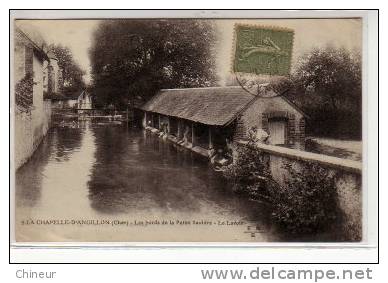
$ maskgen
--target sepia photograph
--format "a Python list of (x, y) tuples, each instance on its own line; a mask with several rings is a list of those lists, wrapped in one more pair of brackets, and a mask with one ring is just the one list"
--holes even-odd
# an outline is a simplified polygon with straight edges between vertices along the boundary
[(37, 242), (105, 242), (132, 243), (136, 242), (271, 243), (360, 243), (365, 240), (365, 222), (363, 216), (363, 133), (363, 101), (366, 95), (363, 91), (363, 19), (350, 17), (324, 18), (100, 18), (46, 19), (38, 18), (15, 18), (11, 24), (11, 161), (14, 201), (13, 235), (16, 243)]

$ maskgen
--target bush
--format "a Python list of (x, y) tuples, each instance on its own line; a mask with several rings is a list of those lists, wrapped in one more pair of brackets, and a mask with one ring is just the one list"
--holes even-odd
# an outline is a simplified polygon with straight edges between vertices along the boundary
[(286, 232), (293, 234), (310, 234), (324, 230), (338, 218), (342, 215), (337, 202), (337, 192), (334, 177), (328, 170), (315, 163), (309, 162), (303, 162), (299, 168), (294, 167), (289, 163), (283, 165), (289, 176), (282, 186), (274, 181), (270, 173), (268, 156), (261, 151), (254, 148), (253, 141), (247, 146), (239, 146), (237, 149), (237, 156), (233, 164), (229, 165), (224, 172), (224, 176), (233, 184), (233, 187), (236, 192), (247, 194), (251, 199), (269, 202), (270, 204), (272, 217), (279, 227)]
[(269, 198), (268, 189), (270, 186), (272, 178), (268, 166), (268, 159), (261, 150), (256, 149), (252, 146), (252, 142), (247, 146), (238, 146), (236, 149), (236, 157), (233, 163), (226, 167), (226, 168), (223, 172), (224, 176), (233, 184), (234, 191), (248, 194), (252, 199)]
[(290, 176), (290, 178), (285, 182), (285, 186), (280, 186), (275, 190), (271, 190), (271, 197), (274, 201), (272, 215), (276, 222), (279, 223), (281, 228), (291, 233), (315, 233), (323, 230), (333, 223), (340, 214), (339, 207), (337, 203), (337, 192), (334, 178), (329, 171), (316, 163), (308, 162), (304, 162), (300, 169), (295, 169), (290, 163), (284, 165)]

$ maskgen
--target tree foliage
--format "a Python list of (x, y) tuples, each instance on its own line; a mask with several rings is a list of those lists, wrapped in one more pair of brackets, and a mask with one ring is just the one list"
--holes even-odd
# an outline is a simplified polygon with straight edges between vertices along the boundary
[(19, 110), (23, 112), (29, 112), (31, 109), (33, 105), (33, 87), (35, 83), (33, 81), (33, 75), (28, 73), (15, 85), (15, 102), (18, 107)]
[(300, 59), (296, 69), (292, 76), (296, 87), (294, 92), (289, 94), (292, 100), (301, 106), (311, 117), (308, 125), (313, 134), (340, 137), (361, 137), (361, 131), (362, 94), (361, 63), (360, 54), (352, 53), (342, 48), (338, 49), (331, 47), (327, 47), (322, 49), (315, 49), (301, 58)]
[[(327, 169), (314, 162), (301, 161), (296, 165), (289, 163), (284, 163), (282, 167), (284, 170), (284, 182), (280, 183), (275, 181), (272, 176), (269, 166), (269, 155), (260, 150), (255, 146), (255, 142), (251, 139), (247, 145), (238, 146), (236, 149), (237, 153), (233, 163), (225, 168), (223, 172), (224, 177), (232, 184), (235, 191), (241, 193), (245, 194), (254, 200), (263, 201), (268, 203), (272, 218), (279, 229), (291, 234), (306, 235), (324, 231), (328, 229), (337, 222), (341, 222), (342, 214), (338, 204), (338, 195), (335, 183), (336, 176)], [(353, 240), (354, 237), (347, 235), (345, 230), (343, 236)]]
[(272, 190), (270, 194), (273, 201), (273, 209), (272, 216), (282, 229), (294, 234), (307, 234), (319, 232), (328, 228), (341, 217), (341, 212), (339, 208), (337, 191), (335, 183), (335, 177), (329, 170), (314, 162), (301, 162), (300, 168), (296, 168), (290, 163), (285, 163), (284, 167), (287, 171), (289, 176), (286, 180), (284, 186), (278, 186), (276, 190)]
[(233, 185), (234, 191), (248, 194), (251, 199), (268, 198), (268, 191), (273, 183), (271, 175), (268, 166), (268, 156), (265, 156), (262, 151), (255, 148), (253, 140), (246, 146), (236, 146), (236, 157), (233, 163), (225, 168), (223, 174)]
[(144, 102), (154, 95), (156, 91), (162, 88), (194, 87), (212, 85), (216, 80), (212, 50), (216, 38), (211, 21), (177, 20), (103, 20), (94, 34), (94, 38), (90, 54), (92, 69), (94, 103), (102, 107), (112, 104), (119, 108), (124, 108), (129, 104), (137, 101)]
[(87, 73), (82, 69), (74, 59), (73, 55), (70, 49), (61, 45), (51, 45), (50, 48), (55, 55), (58, 60), (58, 65), (61, 70), (62, 79), (62, 83), (59, 87), (61, 92), (65, 95), (70, 95), (76, 92), (79, 92), (85, 88), (85, 84), (83, 80), (83, 76)]
[(361, 95), (361, 63), (358, 56), (352, 56), (346, 49), (336, 49), (332, 47), (328, 47), (325, 49), (315, 49), (309, 54), (303, 57), (297, 70), (294, 75), (298, 82), (307, 92), (317, 94), (328, 104), (334, 109), (338, 109), (342, 101), (349, 99), (359, 99)]

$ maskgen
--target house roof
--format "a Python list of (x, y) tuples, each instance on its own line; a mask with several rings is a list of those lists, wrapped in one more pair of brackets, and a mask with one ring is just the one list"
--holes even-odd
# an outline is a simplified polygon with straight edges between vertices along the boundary
[(281, 96), (284, 101), (285, 101), (290, 105), (303, 116), (306, 118), (310, 119), (310, 116), (306, 113), (295, 103), (291, 100), (286, 97), (286, 96), (283, 95)]
[(44, 39), (38, 30), (33, 26), (27, 23), (29, 22), (20, 21), (20, 20), (15, 23), (15, 31), (19, 33), (30, 42), (32, 47), (39, 52), (39, 53), (44, 59), (48, 60), (48, 57), (45, 49), (46, 49), (47, 45)]
[(204, 124), (221, 126), (225, 125), (235, 118), (246, 105), (256, 97), (238, 86), (236, 87), (218, 87), (196, 88), (174, 89), (165, 89), (160, 91), (149, 101), (141, 107), (142, 110), (180, 118)]
[(56, 94), (52, 94), (45, 96), (48, 98), (52, 100), (77, 100), (78, 96), (78, 93), (67, 94), (65, 95), (61, 93), (54, 93)]

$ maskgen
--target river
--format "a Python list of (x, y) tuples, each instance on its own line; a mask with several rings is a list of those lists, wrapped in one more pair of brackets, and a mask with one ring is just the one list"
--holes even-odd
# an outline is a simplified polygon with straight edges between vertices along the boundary
[(54, 241), (58, 242), (77, 241), (140, 242), (147, 241), (180, 242), (186, 241), (203, 242), (223, 241), (260, 242), (277, 241), (277, 236), (270, 224), (267, 206), (251, 201), (232, 192), (229, 184), (211, 166), (207, 160), (196, 154), (177, 146), (141, 129), (129, 128), (125, 124), (95, 123), (84, 121), (73, 127), (56, 127), (52, 128), (30, 160), (16, 172), (16, 241), (32, 242), (37, 241)]

